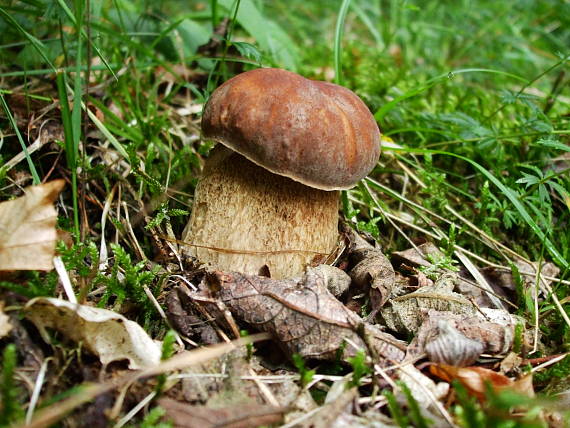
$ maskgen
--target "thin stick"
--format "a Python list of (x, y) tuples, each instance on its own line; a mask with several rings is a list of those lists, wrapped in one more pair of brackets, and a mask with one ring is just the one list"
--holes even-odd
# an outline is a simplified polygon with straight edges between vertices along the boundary
[(31, 422), (35, 408), (37, 404), (44, 381), (49, 361), (53, 358), (49, 357), (51, 358), (44, 359), (42, 363), (39, 371), (35, 381), (34, 387), (28, 408), (26, 413), (26, 417), (25, 419), (27, 425)]

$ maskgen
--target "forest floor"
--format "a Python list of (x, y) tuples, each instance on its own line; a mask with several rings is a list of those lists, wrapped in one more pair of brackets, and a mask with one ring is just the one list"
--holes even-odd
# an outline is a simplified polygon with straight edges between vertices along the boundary
[[(0, 363), (0, 426), (68, 427), (359, 426), (564, 427), (570, 417), (570, 112), (570, 3), (560, 0), (512, 2), (428, 2), (346, 0), (335, 2), (224, 0), (178, 2), (13, 0), (0, 5)], [(382, 152), (376, 168), (355, 187), (340, 194), (339, 244), (331, 256), (315, 262), (303, 277), (285, 280), (209, 269), (187, 255), (182, 235), (191, 213), (195, 188), (213, 143), (201, 137), (201, 113), (212, 91), (233, 76), (258, 67), (278, 67), (345, 86), (363, 98), (382, 132)]]

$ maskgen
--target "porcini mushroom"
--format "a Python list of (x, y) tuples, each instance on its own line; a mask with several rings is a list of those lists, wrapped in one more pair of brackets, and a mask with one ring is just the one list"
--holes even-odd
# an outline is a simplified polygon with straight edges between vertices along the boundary
[(273, 278), (284, 278), (299, 275), (316, 256), (326, 256), (335, 248), (338, 238), (338, 212), (339, 190), (351, 188), (371, 171), (378, 161), (380, 149), (380, 132), (373, 117), (363, 102), (350, 90), (330, 83), (310, 80), (289, 71), (268, 68), (249, 71), (230, 79), (214, 91), (204, 109), (202, 121), (203, 137), (220, 143), (211, 151), (196, 189), (191, 217), (182, 237), (186, 247), (185, 252), (207, 265), (222, 270), (258, 274), (265, 265)]

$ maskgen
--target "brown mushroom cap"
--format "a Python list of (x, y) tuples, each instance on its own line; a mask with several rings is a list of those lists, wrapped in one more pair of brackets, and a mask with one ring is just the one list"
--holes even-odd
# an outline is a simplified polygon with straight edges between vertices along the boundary
[(202, 121), (202, 130), (205, 137), (219, 142), (274, 173), (288, 177), (312, 187), (324, 190), (337, 190), (351, 188), (371, 171), (378, 161), (380, 150), (380, 131), (371, 113), (359, 97), (346, 88), (326, 82), (310, 80), (286, 70), (266, 68), (249, 71), (230, 79), (213, 92), (204, 110)]

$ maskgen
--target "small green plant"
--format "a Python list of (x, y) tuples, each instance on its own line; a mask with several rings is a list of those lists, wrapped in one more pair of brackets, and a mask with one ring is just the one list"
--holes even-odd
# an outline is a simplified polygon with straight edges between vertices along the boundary
[(162, 203), (156, 211), (154, 218), (145, 226), (147, 230), (160, 225), (165, 220), (169, 221), (173, 217), (187, 216), (189, 214), (188, 211), (181, 209), (169, 209), (167, 203)]
[(96, 285), (105, 285), (106, 289), (99, 303), (100, 308), (108, 305), (111, 297), (115, 297), (114, 305), (117, 306), (123, 303), (127, 298), (133, 303), (139, 306), (145, 329), (151, 328), (150, 321), (156, 314), (156, 310), (146, 294), (145, 288), (150, 287), (156, 277), (157, 269), (148, 270), (144, 261), (133, 263), (130, 254), (125, 251), (121, 246), (113, 244), (111, 246), (114, 256), (114, 263), (108, 276), (97, 276)]
[(149, 411), (145, 416), (143, 420), (139, 424), (135, 425), (129, 425), (126, 427), (133, 428), (137, 427), (140, 428), (173, 428), (173, 423), (169, 421), (164, 421), (163, 419), (166, 414), (166, 410), (159, 406), (156, 406)]
[(9, 344), (4, 349), (2, 357), (2, 373), (0, 383), (1, 401), (2, 405), (0, 409), (0, 426), (7, 426), (11, 423), (23, 417), (24, 412), (21, 404), (17, 399), (22, 395), (15, 383), (15, 371), (17, 364), (17, 347), (13, 344)]
[[(247, 354), (246, 355), (246, 359), (247, 361), (251, 361), (255, 349), (253, 343), (247, 343), (246, 346), (246, 350)], [(240, 330), (240, 337), (248, 337), (250, 333), (246, 330)]]
[[(176, 342), (176, 333), (172, 330), (168, 330), (163, 339), (161, 351), (161, 361), (164, 361), (168, 359), (174, 354), (175, 350), (174, 345)], [(167, 379), (167, 374), (162, 374), (157, 377), (157, 384), (155, 388), (157, 395), (160, 395), (163, 389)]]
[(174, 354), (175, 350), (174, 345), (176, 342), (176, 334), (174, 330), (169, 330), (165, 335), (163, 339), (161, 353), (161, 360), (164, 361), (170, 358)]
[(41, 273), (37, 271), (29, 271), (24, 274), (25, 280), (20, 283), (5, 281), (0, 281), (0, 287), (14, 292), (29, 298), (40, 297), (50, 297), (54, 296), (59, 279), (56, 272)]
[(361, 385), (363, 377), (371, 373), (371, 368), (367, 365), (366, 360), (366, 354), (364, 350), (359, 350), (355, 356), (348, 358), (348, 362), (352, 367), (352, 377), (350, 381), (347, 385), (349, 388), (354, 387), (358, 387)]
[(469, 395), (465, 387), (458, 382), (454, 382), (453, 386), (454, 386), (459, 404), (455, 406), (454, 410), (463, 427), (468, 428), (478, 428), (484, 426), (484, 422), (485, 416), (475, 400), (475, 398)]
[[(532, 398), (510, 390), (504, 390), (499, 392), (493, 391), (489, 384), (486, 390), (484, 405), (478, 403), (474, 397), (469, 395), (465, 387), (456, 381), (453, 385), (456, 392), (458, 404), (453, 408), (461, 427), (470, 428), (488, 427), (515, 428), (543, 428), (547, 425), (540, 421), (540, 414), (546, 402), (537, 398)], [(513, 409), (525, 410), (517, 415), (513, 414)]]
[(452, 223), (449, 228), (449, 230), (446, 237), (442, 239), (440, 245), (440, 249), (448, 259), (452, 259), (455, 250), (455, 246), (457, 239), (457, 232), (456, 227), (454, 223)]
[(427, 196), (423, 201), (424, 206), (436, 212), (442, 211), (448, 203), (449, 192), (446, 185), (447, 181), (447, 175), (434, 166), (433, 157), (428, 154), (425, 158), (424, 168), (419, 171), (421, 177), (426, 186), (422, 191), (422, 193)]
[(430, 262), (430, 266), (420, 266), (419, 269), (421, 271), (429, 278), (433, 280), (437, 280), (442, 270), (448, 270), (456, 272), (460, 269), (456, 266), (457, 262), (452, 258), (444, 254), (432, 253), (434, 254), (427, 254), (426, 259)]
[(537, 372), (534, 375), (534, 380), (539, 384), (547, 382), (552, 379), (570, 379), (570, 359), (567, 355), (567, 357), (543, 371)]
[(396, 398), (394, 394), (391, 390), (384, 390), (383, 394), (387, 401), (388, 409), (395, 423), (402, 428), (409, 428), (409, 421), (405, 413), (401, 407), (398, 403)]
[(425, 418), (417, 401), (414, 397), (411, 391), (407, 385), (403, 382), (399, 382), (398, 384), (405, 396), (407, 400), (409, 411), (410, 418), (413, 422), (416, 428), (427, 428), (431, 423), (430, 419)]
[(304, 360), (300, 354), (293, 354), (292, 358), (293, 362), (299, 373), (301, 386), (304, 388), (311, 382), (316, 372), (315, 370), (307, 368)]

